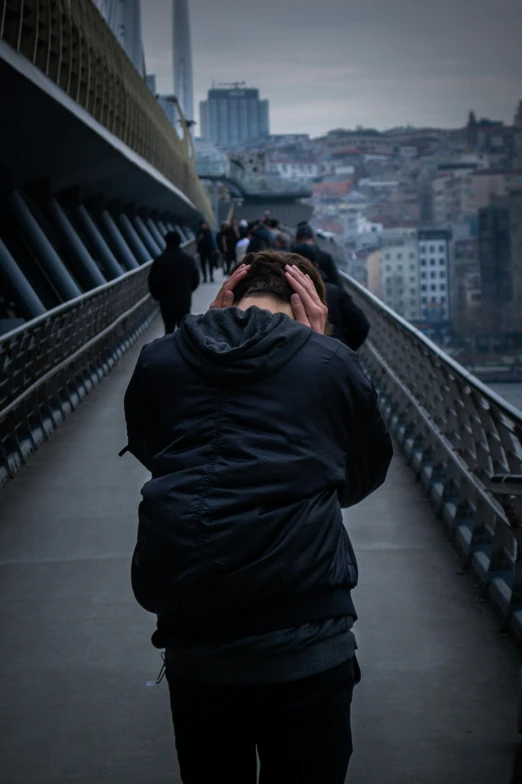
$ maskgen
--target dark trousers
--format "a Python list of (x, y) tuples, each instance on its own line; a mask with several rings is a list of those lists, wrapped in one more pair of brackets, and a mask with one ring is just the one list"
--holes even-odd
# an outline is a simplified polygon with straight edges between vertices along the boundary
[(176, 327), (179, 327), (183, 318), (191, 311), (187, 310), (174, 310), (167, 304), (160, 302), (160, 309), (165, 327), (165, 334), (173, 333)]
[(229, 275), (235, 264), (235, 252), (234, 255), (226, 255), (225, 258), (225, 272)]
[(213, 281), (214, 264), (214, 253), (207, 251), (200, 251), (200, 259), (201, 267), (203, 274), (204, 282), (207, 282), (207, 268), (210, 278), (210, 280)]
[(260, 762), (260, 784), (344, 784), (352, 749), (350, 715), (353, 687), (360, 677), (356, 658), (339, 666), (303, 680), (267, 685), (242, 685), (206, 683), (182, 678), (167, 671), (176, 745), (183, 784), (208, 784), (213, 781), (229, 784), (256, 784), (256, 746)]

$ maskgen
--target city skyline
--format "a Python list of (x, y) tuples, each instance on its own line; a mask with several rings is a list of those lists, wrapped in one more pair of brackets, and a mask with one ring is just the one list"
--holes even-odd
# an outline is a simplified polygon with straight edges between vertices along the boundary
[[(475, 110), (478, 117), (487, 116), (510, 123), (522, 91), (522, 49), (517, 45), (522, 33), (522, 14), (518, 0), (478, 0), (471, 8), (466, 0), (440, 0), (436, 16), (431, 5), (406, 0), (375, 0), (371, 5), (350, 7), (337, 0), (322, 0), (320, 18), (311, 3), (288, 0), (283, 8), (273, 0), (266, 0), (262, 14), (248, 15), (239, 0), (224, 0), (218, 5), (205, 0), (190, 0), (194, 70), (195, 106), (204, 98), (213, 81), (243, 81), (258, 87), (271, 103), (273, 133), (301, 131), (316, 136), (332, 128), (362, 125), (381, 129), (402, 125), (460, 127), (465, 124), (468, 110)], [(142, 4), (143, 39), (148, 73), (156, 73), (159, 93), (172, 92), (172, 0), (148, 0)]]

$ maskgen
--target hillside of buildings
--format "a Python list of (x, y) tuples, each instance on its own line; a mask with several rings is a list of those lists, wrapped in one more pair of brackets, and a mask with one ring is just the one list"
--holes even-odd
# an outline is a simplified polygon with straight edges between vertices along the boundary
[(457, 129), (403, 127), (382, 132), (370, 128), (336, 129), (317, 139), (304, 134), (269, 135), (266, 121), (262, 137), (248, 138), (248, 127), (242, 131), (239, 125), (218, 126), (205, 119), (206, 140), (196, 140), (196, 149), (207, 159), (234, 167), (239, 162), (243, 176), (256, 177), (290, 187), (308, 187), (315, 228), (331, 234), (345, 248), (349, 273), (402, 316), (432, 336), (454, 346), (454, 350), (472, 363), (474, 356), (490, 352), (518, 357), (522, 349), (522, 101), (510, 125), (469, 114), (468, 123)]

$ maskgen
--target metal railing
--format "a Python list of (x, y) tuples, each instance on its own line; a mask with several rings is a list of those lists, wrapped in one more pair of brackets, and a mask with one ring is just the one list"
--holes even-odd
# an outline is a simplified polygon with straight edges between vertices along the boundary
[[(148, 286), (150, 263), (65, 304), (0, 337), (0, 486), (16, 473), (30, 455), (108, 372), (151, 322), (157, 311), (157, 306), (150, 296)], [(195, 250), (193, 243), (189, 242), (183, 248)]]
[(509, 494), (509, 505), (499, 503), (500, 483), (490, 483), (494, 474), (522, 474), (522, 414), (468, 372), (426, 337), (351, 278), (342, 272), (348, 290), (367, 315), (371, 324), (370, 338), (361, 350), (361, 356), (380, 393), (380, 405), (392, 433), (435, 505), (439, 517), (447, 528), (449, 537), (457, 544), (466, 564), (470, 567), (508, 626), (522, 639), (522, 495)]
[(193, 139), (182, 117), (181, 124), (185, 131), (181, 139), (137, 70), (120, 45), (103, 17), (91, 0), (0, 0), (0, 38), (24, 56), (103, 126), (153, 166), (186, 195), (202, 213), (211, 216), (211, 206), (195, 171)]

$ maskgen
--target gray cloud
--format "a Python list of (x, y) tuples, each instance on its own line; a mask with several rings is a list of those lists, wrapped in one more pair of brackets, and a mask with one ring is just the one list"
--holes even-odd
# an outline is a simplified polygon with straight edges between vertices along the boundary
[[(316, 135), (334, 127), (361, 125), (383, 128), (406, 123), (452, 127), (463, 125), (468, 109), (474, 108), (478, 114), (511, 121), (517, 101), (522, 98), (522, 3), (518, 0), (395, 0), (368, 0), (364, 3), (349, 3), (343, 0), (266, 0), (254, 7), (238, 0), (191, 0), (191, 15), (196, 101), (203, 100), (213, 79), (220, 81), (244, 81), (258, 87), (271, 104), (271, 125), (274, 132), (305, 131)], [(142, 0), (142, 22), (147, 69), (156, 73), (160, 92), (172, 91), (172, 0)]]

